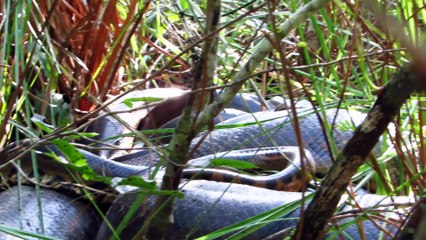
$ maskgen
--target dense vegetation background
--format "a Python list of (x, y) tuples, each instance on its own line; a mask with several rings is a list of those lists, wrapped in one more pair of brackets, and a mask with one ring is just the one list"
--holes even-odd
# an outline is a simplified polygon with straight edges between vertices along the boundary
[[(40, 138), (56, 136), (69, 137), (73, 135), (72, 129), (86, 123), (86, 116), (113, 96), (136, 89), (177, 86), (190, 88), (194, 77), (194, 66), (199, 63), (206, 38), (206, 20), (210, 14), (208, 2), (187, 0), (175, 1), (20, 1), (5, 0), (0, 3), (0, 148), (11, 141), (29, 137)], [(334, 0), (330, 2), (311, 15), (280, 41), (274, 40), (282, 33), (279, 26), (285, 22), (308, 1), (223, 1), (217, 47), (217, 63), (213, 70), (215, 86), (227, 86), (241, 70), (247, 60), (253, 59), (261, 41), (271, 40), (273, 49), (250, 74), (249, 80), (242, 87), (241, 92), (255, 92), (268, 99), (276, 95), (295, 100), (306, 99), (320, 109), (337, 106), (365, 111), (370, 107), (381, 87), (386, 84), (397, 68), (410, 60), (410, 53), (400, 39), (408, 39), (413, 46), (422, 45), (426, 14), (424, 2), (419, 0), (377, 1), (369, 4), (364, 1)], [(382, 149), (383, 154), (373, 161), (360, 169), (356, 179), (372, 179), (376, 194), (422, 194), (425, 183), (423, 175), (426, 163), (424, 155), (423, 122), (423, 96), (417, 95), (407, 102), (395, 122), (397, 127), (395, 133), (387, 134)], [(391, 179), (392, 173), (383, 163), (396, 158), (398, 180)]]

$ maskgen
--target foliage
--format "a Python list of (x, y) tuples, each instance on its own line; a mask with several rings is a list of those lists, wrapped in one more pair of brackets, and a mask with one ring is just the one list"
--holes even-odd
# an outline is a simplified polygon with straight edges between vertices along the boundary
[[(0, 128), (0, 147), (11, 141), (29, 137), (40, 138), (66, 132), (72, 136), (71, 128), (85, 124), (85, 114), (100, 106), (113, 95), (137, 88), (177, 86), (190, 86), (193, 75), (191, 68), (198, 60), (203, 40), (206, 5), (204, 1), (134, 1), (5, 1), (0, 2)], [(307, 99), (319, 109), (338, 106), (366, 111), (396, 68), (409, 60), (409, 56), (376, 13), (358, 1), (333, 1), (284, 39), (256, 69), (248, 83), (244, 85), (242, 91), (259, 93), (267, 98), (278, 95), (294, 100)], [(425, 179), (419, 175), (426, 164), (422, 128), (425, 115), (423, 111), (424, 97), (419, 94), (407, 102), (395, 124), (395, 132), (384, 136), (381, 155), (361, 168), (355, 180), (374, 186), (378, 194), (422, 194)], [(302, 1), (223, 1), (221, 22), (224, 27), (220, 33), (215, 83), (219, 86), (224, 86), (232, 80), (262, 39), (272, 39), (278, 34), (277, 27), (302, 6)], [(424, 42), (422, 31), (426, 23), (424, 3), (417, 0), (387, 1), (380, 2), (387, 13), (394, 17), (401, 26), (400, 31), (410, 37), (415, 44)], [(388, 161), (397, 166), (388, 168)]]

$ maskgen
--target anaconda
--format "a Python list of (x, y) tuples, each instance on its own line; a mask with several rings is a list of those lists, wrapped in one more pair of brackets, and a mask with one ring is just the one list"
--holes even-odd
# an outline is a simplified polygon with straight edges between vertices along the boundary
[[(7, 226), (9, 232), (0, 232), (0, 239), (42, 239), (44, 236), (54, 237), (58, 239), (73, 239), (77, 240), (88, 239), (95, 239), (97, 232), (92, 229), (98, 229), (101, 222), (101, 218), (99, 214), (88, 202), (77, 199), (62, 192), (55, 191), (50, 189), (42, 188), (37, 192), (34, 187), (28, 186), (14, 186), (0, 193), (0, 223), (3, 227)], [(19, 234), (21, 230), (34, 234), (41, 234), (37, 236), (30, 237), (24, 234)], [(11, 234), (14, 235), (18, 234), (16, 238), (12, 238)]]
[[(302, 161), (297, 147), (271, 147), (259, 149), (255, 148), (249, 149), (238, 150), (209, 155), (190, 160), (187, 166), (196, 167), (203, 167), (202, 170), (195, 168), (189, 168), (184, 170), (184, 177), (188, 179), (207, 179), (217, 181), (231, 182), (244, 184), (272, 189), (292, 191), (298, 191), (305, 184), (301, 181), (300, 174), (300, 170), (302, 167)], [(52, 153), (61, 158), (68, 158), (59, 149), (56, 145), (50, 144), (40, 146), (36, 148), (37, 163), (40, 169), (39, 173), (42, 177), (44, 186), (55, 189), (59, 189), (80, 194), (80, 189), (69, 185), (59, 183), (74, 182), (67, 169), (69, 166), (64, 162), (56, 161), (44, 153)], [(11, 159), (18, 153), (22, 152), (25, 148), (30, 146), (29, 140), (16, 144), (11, 144), (0, 152), (0, 177), (3, 186), (17, 184), (19, 178), (18, 173), (34, 176), (33, 165), (30, 154), (26, 154), (18, 164), (6, 160)], [(141, 165), (136, 166), (109, 160), (84, 150), (76, 149), (85, 158), (87, 165), (91, 167), (99, 176), (120, 177), (124, 178), (137, 175), (147, 178), (149, 174), (154, 171), (154, 167), (151, 168), (147, 166)], [(255, 176), (244, 174), (240, 174), (228, 170), (210, 169), (205, 168), (218, 156), (228, 159), (244, 161), (250, 162), (264, 169), (275, 169), (279, 171), (275, 174), (264, 176)], [(314, 161), (309, 151), (306, 151), (306, 169), (313, 172), (314, 168)], [(92, 181), (84, 181), (87, 187), (101, 189), (105, 191), (110, 191), (108, 186), (101, 187), (100, 183)], [(36, 181), (26, 176), (22, 182), (31, 184), (31, 181)], [(161, 175), (160, 173), (156, 179), (160, 179)]]
[[(226, 170), (198, 169), (191, 168), (184, 170), (184, 176), (189, 179), (191, 178), (233, 182), (274, 189), (298, 191), (304, 183), (300, 183), (300, 170), (303, 165), (301, 161), (305, 161), (306, 169), (310, 170), (312, 174), (325, 174), (332, 163), (331, 157), (326, 144), (327, 139), (322, 131), (323, 127), (317, 115), (312, 114), (300, 119), (301, 135), (306, 148), (305, 157), (301, 157), (297, 148), (287, 148), (298, 145), (296, 139), (295, 132), (286, 111), (277, 112), (261, 112), (235, 117), (218, 124), (218, 126), (233, 124), (254, 124), (236, 128), (215, 130), (206, 137), (202, 136), (194, 139), (192, 146), (197, 145), (201, 138), (205, 138), (204, 142), (194, 152), (194, 158), (214, 159), (216, 156), (240, 160), (245, 159), (250, 160), (250, 156), (255, 156), (259, 159), (275, 159), (284, 163), (278, 173), (268, 176), (251, 176)], [(88, 163), (99, 174), (109, 176), (127, 177), (133, 175), (147, 174), (149, 161), (153, 159), (154, 163), (158, 162), (158, 157), (150, 151), (143, 151), (125, 155), (113, 160), (125, 162), (123, 164), (108, 160), (86, 151), (79, 149), (80, 153), (84, 155)], [(357, 123), (361, 120), (362, 114), (355, 111), (347, 112), (343, 110), (330, 109), (326, 111), (328, 121), (335, 123), (333, 134), (337, 147), (341, 148), (352, 133), (350, 129), (342, 130), (342, 124), (349, 125), (354, 118)], [(3, 161), (11, 158), (5, 154), (9, 152), (20, 152), (11, 145), (0, 153)], [(38, 152), (52, 152), (61, 154), (54, 145), (39, 147)], [(240, 151), (231, 152), (236, 149)]]
[[(167, 239), (193, 239), (240, 222), (257, 215), (264, 214), (253, 223), (260, 224), (261, 228), (249, 234), (243, 239), (263, 239), (267, 237), (271, 239), (282, 239), (289, 234), (296, 224), (300, 215), (300, 207), (296, 203), (302, 199), (302, 193), (276, 191), (238, 184), (233, 184), (199, 180), (195, 180), (181, 185), (180, 190), (185, 194), (185, 198), (176, 200), (174, 204), (173, 225), (167, 235)], [(400, 204), (410, 204), (414, 201), (407, 197), (395, 197), (391, 199), (384, 196), (372, 194), (360, 194), (353, 200), (347, 196), (343, 197), (342, 202), (347, 199), (346, 205), (342, 203), (341, 216), (337, 215), (336, 219), (327, 227), (337, 229), (338, 235), (328, 235), (332, 239), (366, 239), (378, 239), (381, 235), (385, 239), (390, 239), (395, 233), (403, 220), (401, 216), (388, 214), (383, 209), (392, 211)], [(115, 229), (124, 220), (124, 216), (129, 213), (131, 207), (139, 207), (120, 234), (120, 239), (132, 239), (139, 230), (148, 223), (145, 218), (154, 203), (155, 196), (147, 196), (140, 192), (134, 191), (120, 196), (110, 209), (106, 216)], [(97, 235), (97, 240), (108, 239), (112, 236), (109, 227), (104, 222)], [(213, 239), (227, 239), (235, 233), (247, 231), (246, 227), (219, 237), (217, 236)], [(363, 218), (365, 210), (370, 218)], [(309, 198), (309, 193), (305, 193), (306, 202)]]
[[(254, 147), (262, 146), (270, 144), (270, 145), (275, 146), (275, 142), (271, 141), (274, 135), (269, 131), (262, 131), (261, 135), (257, 136), (256, 132), (250, 132), (255, 130), (250, 129), (256, 129), (257, 133), (259, 133), (259, 127), (255, 125), (249, 125), (251, 126), (246, 126), (238, 129), (244, 129), (239, 131), (228, 133), (235, 137), (242, 136), (237, 134), (239, 134), (243, 132), (250, 133), (250, 137), (254, 137), (256, 145)], [(188, 193), (192, 191), (197, 192), (198, 188), (207, 189), (206, 192), (200, 191), (200, 195), (198, 195), (193, 198), (189, 198), (189, 202), (185, 201), (182, 204), (186, 206), (191, 206), (191, 203), (198, 202), (195, 200), (199, 199), (212, 200), (209, 198), (210, 194), (216, 196), (219, 191), (215, 192), (215, 186), (228, 186), (223, 184), (211, 182), (208, 182), (204, 185), (196, 185), (192, 188), (186, 188)], [(209, 144), (205, 145), (204, 149), (208, 149), (203, 152), (203, 147), (195, 151), (195, 156), (203, 156), (209, 152), (213, 154), (217, 154), (217, 150), (215, 144), (219, 144), (219, 149), (229, 149), (227, 148), (235, 149), (234, 144), (230, 145), (222, 144), (227, 142), (229, 140), (220, 140), (222, 134), (214, 135), (217, 133), (213, 133), (211, 139), (214, 139), (209, 141), (210, 137), (206, 137)], [(237, 203), (238, 206), (241, 202), (233, 198), (241, 198), (245, 200), (248, 200), (245, 193), (248, 193), (252, 191), (256, 192), (261, 189), (252, 187), (246, 186), (248, 187), (237, 187), (236, 194), (229, 199), (229, 201)], [(225, 223), (224, 219), (224, 215), (219, 212), (223, 210), (215, 209), (209, 213), (218, 214), (212, 216), (215, 221), (211, 221), (211, 226), (216, 229), (217, 225), (213, 224), (216, 220), (220, 222)], [(283, 125), (280, 127), (281, 125), (287, 117), (285, 116), (275, 116), (279, 121), (277, 121), (275, 126), (269, 125), (264, 129), (270, 130), (276, 128), (282, 129), (289, 124)], [(126, 156), (127, 157), (126, 161), (136, 163), (139, 161), (144, 157), (147, 157), (141, 153), (138, 155), (131, 154)], [(198, 224), (202, 230), (195, 235), (207, 233), (211, 230), (209, 228), (202, 224)], [(183, 230), (190, 231), (189, 233), (187, 232), (181, 233), (185, 235), (176, 235), (179, 236), (187, 236), (194, 227), (194, 225), (190, 226), (190, 229), (178, 226), (178, 228)], [(182, 212), (180, 212), (178, 217), (182, 216), (186, 216), (185, 213), (188, 213), (192, 215), (191, 210), (183, 207), (182, 208)], [(252, 208), (257, 211), (259, 210), (262, 211), (261, 207), (256, 207), (252, 202), (248, 202), (248, 204), (247, 208), (250, 209)], [(274, 195), (272, 191), (268, 190), (262, 190), (260, 194), (260, 196), (265, 196), (266, 194), (270, 196)], [(307, 123), (310, 124), (314, 127), (316, 126), (320, 128), (317, 122), (311, 119), (312, 120), (303, 120)], [(231, 212), (232, 210), (239, 209), (234, 205), (230, 204), (231, 208), (222, 208), (227, 213)], [(332, 163), (330, 159), (319, 162), (321, 163), (320, 167), (321, 169), (328, 164)], [(138, 226), (130, 226), (128, 233), (131, 234), (133, 231), (138, 229)], [(324, 140), (325, 139), (322, 135), (318, 134), (313, 134), (312, 131), (310, 136), (314, 136)], [(126, 211), (121, 212), (117, 210), (111, 210), (112, 214), (121, 214)], [(250, 146), (249, 144), (243, 143), (244, 144), (236, 148), (245, 148)], [(226, 192), (226, 188), (218, 187), (222, 193)], [(262, 203), (263, 205), (267, 205), (268, 199), (261, 199), (261, 201), (267, 203)], [(311, 127), (311, 125), (307, 125), (306, 128), (302, 125), (303, 131)], [(229, 215), (229, 219), (233, 222), (236, 218)], [(313, 143), (313, 145), (307, 144), (307, 147), (315, 146), (319, 143)], [(107, 236), (101, 233), (97, 236), (101, 238)], [(127, 206), (131, 204), (127, 201), (122, 202)], [(376, 230), (372, 233), (376, 234), (381, 231)], [(271, 121), (265, 122), (263, 123), (266, 124), (273, 122), (274, 120)], [(196, 183), (199, 181), (191, 181), (188, 183)], [(367, 223), (367, 227), (374, 226)], [(238, 186), (240, 185), (233, 184), (230, 186)], [(281, 229), (278, 228), (271, 230), (273, 231)], [(318, 130), (314, 130), (314, 133), (318, 133)], [(196, 141), (200, 138), (194, 140), (194, 147)], [(304, 138), (304, 134), (302, 132), (302, 138)], [(216, 149), (211, 149), (213, 145)], [(315, 153), (320, 156), (322, 156), (321, 154)], [(310, 141), (309, 137), (306, 141)], [(237, 214), (230, 214), (233, 215), (239, 215)], [(252, 121), (251, 119), (246, 121)], [(292, 129), (291, 127), (286, 129)], [(216, 131), (222, 131), (221, 129)], [(224, 130), (223, 133), (227, 133)], [(237, 142), (241, 144), (241, 141)], [(357, 230), (351, 230), (352, 232)], [(113, 169), (116, 170), (115, 166)], [(128, 171), (127, 167), (125, 170)], [(268, 113), (269, 114), (273, 115), (274, 114)], [(262, 119), (258, 121), (263, 121)], [(321, 164), (324, 162), (326, 164)], [(300, 200), (300, 195), (298, 197)], [(249, 208), (248, 206), (253, 206)], [(268, 234), (270, 233), (268, 229)], [(262, 192), (263, 191), (268, 191), (266, 192)], [(178, 207), (181, 207), (179, 204)], [(118, 207), (121, 205), (117, 205)], [(315, 115), (310, 115), (313, 116)], [(240, 121), (242, 120), (237, 120)], [(280, 131), (282, 130), (277, 130)], [(231, 142), (234, 143), (236, 142)], [(205, 144), (207, 143), (202, 143)], [(126, 166), (128, 165), (123, 165)], [(288, 196), (290, 195), (285, 195)], [(115, 209), (117, 208), (112, 208)], [(179, 219), (181, 218), (176, 218)], [(181, 221), (183, 220), (178, 220)]]
[[(254, 154), (257, 149), (268, 147), (269, 153), (274, 152), (277, 159), (280, 159), (279, 149), (273, 150), (274, 147), (280, 147), (297, 146), (296, 133), (286, 112), (281, 111), (277, 112), (261, 112), (232, 118), (216, 125), (221, 126), (232, 124), (239, 124), (244, 126), (234, 128), (218, 129), (211, 132), (206, 136), (201, 135), (193, 140), (191, 147), (194, 159), (208, 155), (212, 158), (216, 156), (227, 158), (227, 152), (233, 155), (232, 150), (252, 149)], [(306, 166), (311, 170), (314, 166), (313, 174), (324, 175), (328, 170), (332, 164), (332, 155), (329, 150), (326, 137), (320, 120), (316, 114), (310, 114), (300, 119), (300, 130), (305, 149), (306, 149), (304, 158)], [(334, 122), (332, 134), (334, 141), (328, 144), (332, 147), (335, 146), (339, 149), (342, 148), (351, 135), (351, 127), (353, 122), (358, 123), (362, 121), (363, 114), (359, 112), (333, 109), (326, 110), (327, 121)], [(246, 178), (231, 172), (226, 171), (198, 170), (191, 169), (189, 170), (184, 170), (184, 176), (189, 178), (208, 179), (218, 181), (236, 181), (244, 184), (249, 183), (256, 186), (266, 186), (277, 189), (284, 190), (281, 186), (286, 186), (289, 182), (283, 182), (279, 179), (272, 177), (265, 181), (253, 181), (250, 177)], [(148, 150), (138, 152), (125, 155), (114, 160), (132, 165), (148, 165), (151, 161), (158, 162), (160, 157), (155, 152)], [(290, 176), (298, 176), (302, 165), (301, 160), (293, 163), (290, 160), (286, 166), (296, 166), (286, 173), (291, 172)], [(203, 143), (198, 146), (198, 144), (203, 138)], [(287, 176), (286, 180), (295, 179)], [(298, 152), (294, 148), (292, 152)], [(308, 157), (311, 153), (313, 157)]]
[[(297, 191), (305, 183), (300, 183), (300, 170), (302, 166), (302, 160), (305, 159), (305, 164), (312, 174), (325, 174), (332, 163), (331, 157), (326, 146), (326, 139), (322, 132), (322, 128), (316, 115), (310, 115), (300, 120), (301, 132), (306, 149), (305, 157), (301, 159), (297, 148), (279, 148), (283, 147), (289, 147), (297, 145), (293, 128), (284, 112), (260, 112), (256, 114), (233, 118), (228, 120), (222, 124), (245, 124), (257, 118), (258, 123), (238, 128), (216, 130), (211, 133), (195, 152), (194, 156), (202, 158), (209, 154), (209, 159), (213, 159), (217, 156), (234, 159), (243, 159), (244, 153), (266, 159), (272, 155), (278, 160), (288, 158), (280, 172), (271, 176), (250, 176), (229, 171), (205, 169), (190, 169), (184, 170), (184, 176), (189, 179), (193, 178), (220, 181), (225, 181), (246, 184), (273, 189)], [(150, 152), (144, 151), (126, 155), (114, 160), (123, 161), (125, 164), (116, 163), (102, 158), (83, 150), (80, 150), (92, 167), (100, 174), (122, 177), (148, 172), (147, 166), (152, 159), (156, 160), (156, 156)], [(359, 118), (363, 115), (357, 112), (348, 113), (342, 110), (336, 115), (337, 125), (333, 132), (337, 147), (342, 147), (350, 135), (351, 130), (341, 130), (341, 123), (350, 123), (352, 116)], [(327, 111), (329, 118), (335, 118), (336, 109), (331, 109)], [(59, 153), (55, 146), (48, 146), (54, 153)], [(195, 146), (202, 136), (193, 140), (193, 146)], [(260, 123), (264, 131), (258, 131)], [(266, 150), (259, 150), (266, 146), (271, 146)], [(41, 152), (50, 151), (44, 147)], [(236, 149), (241, 151), (231, 152)], [(250, 160), (249, 155), (245, 158)]]

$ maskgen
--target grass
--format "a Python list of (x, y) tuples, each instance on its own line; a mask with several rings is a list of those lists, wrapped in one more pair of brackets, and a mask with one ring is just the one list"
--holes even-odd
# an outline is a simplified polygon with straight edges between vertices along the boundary
[[(192, 75), (191, 68), (196, 63), (202, 44), (190, 45), (202, 37), (204, 31), (206, 6), (189, 1), (162, 1), (142, 3), (135, 1), (92, 1), (88, 7), (83, 2), (39, 1), (26, 2), (6, 0), (0, 3), (0, 117), (0, 147), (17, 140), (30, 137), (35, 139), (51, 137), (68, 131), (68, 137), (76, 138), (71, 129), (84, 122), (79, 119), (99, 106), (111, 96), (136, 88), (179, 86), (190, 86)], [(376, 95), (398, 67), (410, 59), (409, 55), (374, 12), (369, 12), (361, 3), (342, 0), (332, 2), (294, 30), (255, 70), (251, 79), (253, 84), (246, 83), (241, 91), (250, 92), (257, 90), (267, 98), (278, 95), (296, 99), (307, 99), (320, 108), (331, 105), (366, 111), (371, 105)], [(382, 155), (360, 169), (356, 179), (369, 178), (380, 194), (420, 194), (425, 184), (422, 173), (426, 164), (423, 141), (424, 97), (419, 94), (406, 103), (395, 123), (398, 127), (396, 133), (386, 135), (382, 148)], [(276, 32), (275, 28), (301, 7), (301, 1), (291, 1), (266, 5), (258, 10), (251, 12), (253, 6), (246, 2), (222, 1), (222, 24), (227, 26), (220, 32), (215, 83), (220, 86), (231, 81), (262, 38), (272, 38)], [(423, 1), (402, 0), (397, 3), (385, 1), (387, 13), (393, 16), (401, 25), (400, 32), (410, 37), (414, 43), (421, 43), (426, 19)], [(386, 164), (396, 158), (396, 171), (400, 173), (398, 181), (391, 179), (392, 172)], [(65, 101), (56, 104), (52, 93), (63, 94)], [(43, 125), (37, 124), (37, 116), (45, 116)], [(253, 1), (257, 5), (263, 2)]]

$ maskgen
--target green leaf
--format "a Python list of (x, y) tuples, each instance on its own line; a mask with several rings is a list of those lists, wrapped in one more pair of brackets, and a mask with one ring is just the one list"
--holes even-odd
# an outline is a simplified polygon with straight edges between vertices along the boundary
[(148, 181), (139, 176), (130, 176), (130, 177), (123, 179), (117, 183), (118, 186), (122, 186), (125, 185), (130, 186), (139, 187), (143, 189), (153, 190), (156, 189), (157, 184), (156, 183), (155, 181)]
[(67, 141), (62, 139), (57, 139), (50, 141), (63, 153), (66, 158), (68, 162), (64, 164), (76, 171), (80, 173), (83, 179), (102, 182), (107, 184), (111, 184), (111, 177), (101, 176), (99, 175), (88, 165), (84, 156), (75, 146), (71, 144)]
[(174, 133), (175, 129), (173, 128), (161, 128), (157, 129), (153, 129), (140, 131), (144, 134), (157, 134), (170, 133)]
[(58, 147), (58, 148), (65, 156), (70, 163), (81, 165), (81, 164), (83, 160), (85, 164), (85, 158), (83, 154), (74, 146), (67, 141), (62, 139), (57, 139), (50, 141)]
[(253, 169), (258, 167), (254, 164), (253, 163), (240, 160), (231, 159), (225, 158), (219, 158), (211, 160), (211, 164), (214, 166), (225, 166), (234, 168), (239, 169)]
[(143, 97), (139, 98), (128, 98), (122, 101), (122, 103), (126, 105), (127, 107), (132, 108), (134, 102), (155, 102), (163, 100), (163, 98), (151, 97)]
[(38, 127), (44, 131), (48, 133), (50, 133), (54, 131), (51, 129), (55, 128), (51, 125), (44, 122), (45, 118), (45, 117), (38, 114), (35, 114), (32, 118), (31, 116), (31, 121)]
[(79, 132), (78, 134), (83, 137), (90, 138), (91, 138), (95, 137), (99, 135), (99, 133), (93, 132)]
[(30, 237), (37, 238), (35, 239), (50, 240), (59, 240), (59, 238), (52, 237), (24, 230), (9, 226), (4, 225), (0, 225), (0, 231), (23, 239), (27, 239)]
[(183, 10), (187, 10), (190, 6), (190, 5), (187, 0), (183, 0), (179, 1), (179, 2), (182, 9)]
[(182, 199), (185, 197), (184, 193), (183, 193), (179, 191), (167, 190), (162, 190), (157, 189), (150, 191), (150, 194), (161, 195), (165, 195), (172, 196), (177, 198)]
[[(299, 208), (301, 204), (301, 200), (296, 200), (294, 201), (279, 207), (270, 210), (266, 212), (246, 219), (240, 222), (221, 229), (217, 230), (202, 237), (197, 238), (197, 240), (206, 240), (215, 239), (230, 233), (238, 231), (236, 234), (226, 239), (240, 239), (254, 232), (268, 224), (272, 221), (279, 219), (282, 219), (282, 216), (286, 215)], [(313, 198), (314, 194), (310, 193), (305, 196), (304, 202), (309, 201)]]
[(307, 47), (307, 43), (305, 42), (299, 42), (297, 45), (298, 47), (305, 48)]

